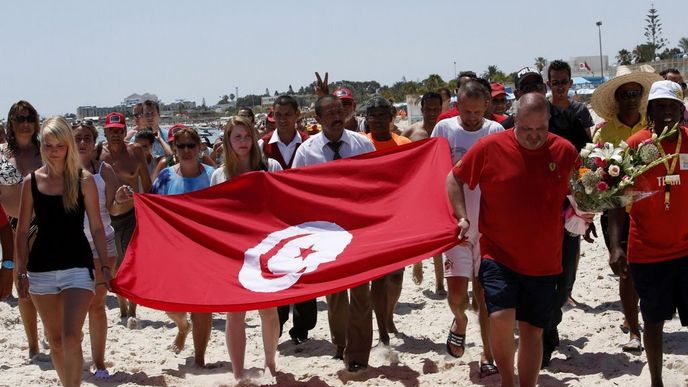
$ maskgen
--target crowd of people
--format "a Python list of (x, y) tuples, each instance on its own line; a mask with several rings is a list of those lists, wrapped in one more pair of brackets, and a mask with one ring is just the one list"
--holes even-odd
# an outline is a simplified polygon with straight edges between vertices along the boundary
[[(321, 131), (311, 134), (298, 124), (301, 109), (294, 97), (285, 94), (275, 99), (268, 132), (258, 134), (251, 109), (243, 109), (222, 128), (222, 137), (204, 152), (198, 131), (180, 124), (162, 129), (158, 103), (149, 100), (133, 107), (134, 127), (127, 131), (126, 116), (117, 112), (107, 115), (104, 126), (105, 142), (95, 143), (99, 135), (93, 122), (87, 120), (70, 122), (61, 117), (47, 118), (41, 125), (38, 112), (29, 102), (19, 101), (10, 108), (0, 153), (0, 238), (4, 258), (0, 272), (0, 298), (9, 297), (15, 284), (30, 357), (39, 354), (38, 315), (43, 325), (54, 368), (64, 386), (80, 385), (82, 374), (82, 329), (87, 316), (95, 377), (109, 378), (105, 360), (107, 341), (106, 295), (123, 259), (136, 224), (133, 202), (133, 192), (173, 195), (200, 190), (255, 170), (269, 173), (328, 162), (435, 137), (447, 139), (454, 168), (447, 172), (446, 189), (459, 229), (459, 245), (433, 258), (438, 294), (446, 295), (453, 320), (447, 331), (446, 350), (451, 357), (461, 358), (468, 342), (466, 312), (471, 303), (468, 288), (472, 281), (473, 307), (478, 311), (482, 349), (479, 377), (499, 374), (503, 386), (534, 386), (559, 344), (563, 305), (570, 300), (579, 260), (581, 237), (563, 230), (570, 174), (580, 164), (579, 151), (589, 142), (627, 143), (634, 148), (666, 127), (680, 124), (677, 134), (661, 143), (661, 153), (677, 155), (643, 175), (635, 185), (650, 192), (661, 188), (663, 194), (602, 214), (601, 223), (612, 271), (619, 275), (619, 293), (625, 319), (622, 327), (630, 336), (623, 351), (646, 351), (653, 386), (662, 386), (662, 324), (677, 312), (684, 327), (688, 321), (688, 220), (688, 190), (680, 183), (688, 178), (688, 117), (683, 101), (686, 85), (677, 69), (656, 74), (650, 67), (634, 72), (620, 65), (617, 76), (599, 87), (592, 96), (592, 109), (604, 120), (596, 126), (586, 105), (570, 99), (571, 69), (566, 62), (555, 60), (549, 65), (545, 79), (540, 72), (526, 66), (516, 74), (514, 106), (507, 112), (505, 86), (479, 78), (472, 72), (460, 73), (454, 108), (449, 105), (450, 90), (427, 92), (420, 101), (423, 120), (400, 131), (394, 124), (395, 110), (390, 101), (378, 95), (366, 101), (364, 117), (355, 116), (356, 102), (350, 89), (342, 87), (329, 91), (328, 76), (316, 73), (315, 115)], [(376, 319), (380, 342), (386, 346), (395, 332), (394, 311), (403, 287), (403, 269), (326, 297), (334, 359), (343, 360), (347, 372), (358, 373), (367, 368), (373, 340), (373, 312)], [(275, 374), (277, 343), (291, 312), (293, 323), (288, 335), (295, 346), (307, 341), (317, 321), (316, 299), (259, 311), (266, 371)], [(179, 354), (191, 332), (196, 366), (203, 367), (212, 326), (211, 313), (167, 312), (179, 331), (169, 349)], [(235, 379), (244, 378), (245, 312), (229, 312), (226, 317), (226, 343)], [(120, 317), (129, 329), (140, 328), (136, 304), (118, 295)], [(518, 328), (518, 362), (514, 366), (514, 326)], [(592, 217), (587, 215), (589, 242), (596, 233)], [(413, 279), (422, 282), (422, 265), (413, 265)], [(643, 315), (644, 329), (639, 328), (638, 310)]]

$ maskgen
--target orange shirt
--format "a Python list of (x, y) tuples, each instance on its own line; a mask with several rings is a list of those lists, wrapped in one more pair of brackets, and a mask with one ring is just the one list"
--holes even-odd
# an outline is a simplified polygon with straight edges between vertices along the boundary
[(412, 142), (407, 137), (401, 136), (395, 133), (391, 133), (392, 139), (385, 141), (378, 141), (373, 138), (372, 133), (368, 133), (366, 136), (373, 144), (376, 150), (380, 150), (389, 148), (409, 143)]
[[(627, 258), (629, 262), (638, 263), (651, 263), (671, 260), (688, 256), (688, 188), (688, 128), (684, 127), (680, 129), (682, 137), (680, 154), (673, 175), (680, 175), (680, 184), (670, 186), (670, 204), (669, 209), (665, 210), (665, 199), (663, 178), (668, 175), (666, 166), (662, 163), (648, 171), (636, 179), (636, 183), (631, 189), (650, 192), (657, 191), (654, 195), (633, 203), (630, 213), (630, 228)], [(649, 129), (644, 129), (631, 136), (627, 142), (630, 147), (636, 147), (645, 140), (650, 138), (652, 133)], [(662, 141), (662, 146), (666, 154), (675, 153), (677, 142)]]

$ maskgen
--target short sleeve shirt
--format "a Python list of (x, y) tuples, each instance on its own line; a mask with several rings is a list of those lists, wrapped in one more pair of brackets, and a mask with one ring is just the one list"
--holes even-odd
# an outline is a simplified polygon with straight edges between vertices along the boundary
[(492, 259), (521, 274), (532, 276), (556, 275), (562, 272), (561, 258), (563, 230), (562, 204), (569, 190), (569, 178), (578, 158), (578, 153), (571, 143), (550, 133), (544, 145), (536, 150), (524, 149), (517, 141), (513, 130), (508, 130), (481, 139), (464, 155), (460, 162), (453, 170), (453, 174), (473, 189), (480, 184), (481, 191), (479, 224), (481, 255), (487, 259)]
[(210, 186), (210, 181), (214, 168), (208, 165), (201, 164), (202, 170), (197, 177), (183, 177), (177, 173), (176, 166), (167, 167), (161, 171), (155, 180), (151, 189), (151, 193), (166, 195), (182, 194), (206, 188)]
[[(334, 156), (334, 151), (326, 144), (330, 142), (325, 135), (323, 131), (310, 137), (297, 149), (292, 166), (292, 168), (323, 163), (333, 160)], [(341, 157), (345, 158), (361, 154), (375, 151), (375, 148), (371, 141), (363, 134), (346, 130), (344, 130), (340, 139), (343, 143), (339, 151)]]

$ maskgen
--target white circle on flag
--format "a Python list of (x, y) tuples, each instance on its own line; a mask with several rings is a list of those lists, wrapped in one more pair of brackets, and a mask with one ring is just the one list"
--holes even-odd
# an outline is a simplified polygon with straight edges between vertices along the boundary
[(352, 240), (352, 234), (335, 223), (324, 221), (314, 221), (304, 223), (273, 232), (266, 237), (256, 246), (246, 250), (243, 264), (238, 276), (239, 282), (247, 289), (255, 292), (270, 293), (287, 289), (294, 285), (303, 274), (315, 271), (320, 264), (336, 260), (337, 256), (342, 253)]

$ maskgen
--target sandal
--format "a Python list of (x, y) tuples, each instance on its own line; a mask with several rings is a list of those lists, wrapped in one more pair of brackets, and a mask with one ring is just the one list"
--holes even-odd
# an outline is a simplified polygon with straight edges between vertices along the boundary
[(104, 380), (109, 378), (110, 376), (109, 371), (106, 369), (97, 369), (94, 374), (94, 377), (98, 379)]
[(622, 346), (622, 350), (625, 352), (641, 352), (643, 349), (641, 342), (639, 338), (631, 338), (627, 343)]
[[(446, 345), (447, 350), (448, 354), (455, 358), (460, 358), (465, 351), (465, 334), (457, 334), (451, 331), (451, 329), (455, 323), (455, 318), (450, 326), (450, 327)], [(461, 355), (456, 355), (452, 350), (452, 345), (462, 350)]]
[(490, 363), (482, 363), (480, 366), (479, 373), (479, 377), (482, 378), (499, 373), (498, 369), (494, 364)]

